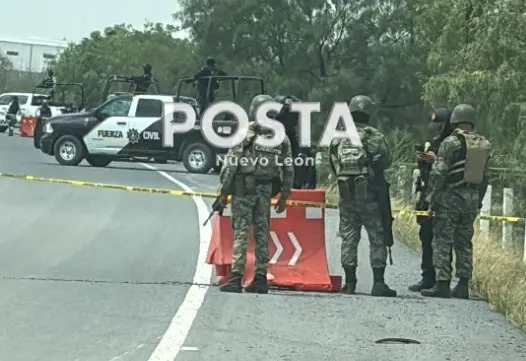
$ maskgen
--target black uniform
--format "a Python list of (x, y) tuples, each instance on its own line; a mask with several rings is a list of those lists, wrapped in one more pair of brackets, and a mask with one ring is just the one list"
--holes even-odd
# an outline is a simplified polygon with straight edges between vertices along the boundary
[(6, 119), (9, 118), (9, 126), (13, 127), (14, 126), (16, 125), (16, 115), (20, 110), (19, 102), (17, 97), (14, 97), (6, 113)]
[[(279, 95), (274, 98), (275, 101), (284, 105), (280, 112), (276, 117), (285, 127), (286, 134), (290, 141), (291, 145), (292, 158), (314, 158), (311, 147), (300, 147), (299, 142), (299, 137), (297, 133), (298, 123), (299, 122), (298, 113), (291, 112), (289, 107), (288, 100), (296, 102), (300, 101), (297, 97), (289, 95), (287, 96)], [(317, 180), (315, 165), (294, 165), (294, 174), (293, 189), (315, 189)]]
[(144, 74), (140, 76), (136, 76), (132, 77), (132, 81), (134, 82), (135, 86), (135, 92), (140, 93), (147, 93), (149, 87), (153, 81), (153, 74), (149, 72), (145, 72)]
[(139, 93), (147, 93), (149, 87), (153, 82), (154, 81), (152, 71), (153, 67), (149, 64), (144, 64), (143, 67), (143, 74), (139, 76), (133, 76), (130, 78), (134, 84), (135, 86), (134, 92)]
[(43, 104), (39, 109), (38, 114), (36, 121), (33, 138), (34, 146), (35, 148), (39, 149), (40, 147), (40, 139), (42, 135), (42, 133), (44, 122), (43, 118), (49, 118), (53, 115), (50, 108), (47, 104)]
[[(428, 289), (433, 287), (436, 282), (435, 271), (433, 264), (433, 250), (432, 246), (433, 234), (433, 217), (417, 216), (417, 221), (420, 226), (419, 235), (422, 246), (422, 260), (421, 264), (422, 276), (422, 280), (418, 283), (409, 287), (412, 292), (419, 292), (423, 289)], [(450, 134), (452, 130), (450, 123), (449, 124), (451, 113), (448, 109), (440, 108), (433, 112), (434, 116), (430, 125), (430, 129), (433, 134), (422, 146), (425, 152), (433, 152), (437, 154), (442, 140)], [(428, 211), (429, 205), (425, 200), (432, 164), (422, 160), (417, 161), (420, 175), (416, 182), (416, 191), (421, 193), (416, 205), (416, 210)]]
[(210, 88), (207, 95), (208, 85), (208, 79), (203, 77), (218, 76), (225, 76), (228, 74), (222, 70), (211, 64), (208, 64), (201, 68), (199, 72), (194, 75), (194, 80), (197, 80), (198, 100), (199, 104), (203, 110), (206, 106), (214, 101), (214, 96), (215, 92), (219, 87), (219, 83), (216, 79), (212, 79), (210, 84)]

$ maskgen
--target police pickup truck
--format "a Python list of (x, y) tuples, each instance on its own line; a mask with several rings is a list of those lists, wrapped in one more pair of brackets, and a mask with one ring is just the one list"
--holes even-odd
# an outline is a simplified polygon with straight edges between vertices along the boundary
[[(8, 121), (6, 118), (6, 114), (13, 97), (15, 96), (18, 98), (20, 107), (20, 112), (17, 116), (17, 126), (19, 126), (22, 115), (36, 115), (38, 108), (42, 105), (42, 101), (49, 98), (49, 95), (28, 93), (5, 93), (0, 95), (0, 134), (6, 131), (8, 127)], [(51, 106), (50, 108), (53, 115), (60, 115), (66, 107), (57, 107)]]
[[(163, 148), (162, 136), (163, 128), (162, 120), (163, 104), (175, 102), (175, 97), (166, 95), (135, 95), (127, 94), (113, 97), (89, 112), (59, 115), (51, 118), (46, 122), (40, 142), (41, 151), (56, 158), (57, 162), (63, 165), (74, 166), (85, 160), (94, 167), (104, 167), (116, 160), (139, 161), (152, 160), (157, 163), (165, 163), (169, 160), (182, 161), (186, 169), (192, 173), (207, 173), (212, 169), (219, 170), (220, 166), (217, 162), (217, 154), (224, 154), (229, 150), (215, 147), (207, 143), (201, 132), (199, 124), (186, 133), (174, 134), (174, 148)], [(218, 135), (229, 135), (237, 125), (234, 120), (216, 120), (213, 125)]]

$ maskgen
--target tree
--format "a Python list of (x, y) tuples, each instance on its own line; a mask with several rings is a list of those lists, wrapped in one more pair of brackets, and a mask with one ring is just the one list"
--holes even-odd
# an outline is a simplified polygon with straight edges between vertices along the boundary
[(162, 90), (168, 93), (172, 92), (178, 78), (195, 72), (197, 66), (194, 54), (194, 44), (188, 40), (177, 39), (172, 36), (176, 30), (172, 25), (146, 24), (143, 31), (134, 30), (130, 26), (123, 24), (106, 28), (103, 32), (94, 31), (89, 38), (85, 38), (77, 44), (70, 44), (68, 49), (63, 52), (57, 63), (53, 65), (56, 74), (61, 82), (79, 82), (86, 85), (86, 100), (88, 104), (93, 105), (100, 103), (102, 90), (106, 79), (112, 75), (138, 75), (142, 73), (142, 64), (148, 63), (153, 66), (155, 78), (159, 80)]

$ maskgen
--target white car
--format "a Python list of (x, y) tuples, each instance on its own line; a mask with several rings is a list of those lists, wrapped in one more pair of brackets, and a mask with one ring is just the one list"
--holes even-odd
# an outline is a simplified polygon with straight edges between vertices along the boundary
[[(14, 93), (5, 93), (0, 95), (0, 133), (5, 132), (8, 127), (8, 122), (6, 119), (6, 114), (13, 97), (14, 96), (18, 97), (20, 108), (20, 113), (17, 114), (17, 127), (19, 124), (23, 115), (36, 115), (36, 112), (41, 105), (44, 99), (49, 99), (49, 95), (28, 93)], [(62, 114), (64, 107), (58, 107), (50, 106), (51, 110), (53, 116)]]

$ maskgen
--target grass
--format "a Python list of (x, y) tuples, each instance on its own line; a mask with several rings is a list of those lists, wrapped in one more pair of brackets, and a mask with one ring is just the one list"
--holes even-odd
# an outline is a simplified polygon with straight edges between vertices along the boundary
[[(474, 246), (474, 263), (472, 287), (487, 299), (491, 306), (497, 311), (506, 315), (508, 319), (522, 328), (526, 330), (526, 266), (521, 262), (522, 258), (518, 252), (502, 250), (497, 236), (484, 237), (476, 233), (473, 240)], [(420, 249), (420, 242), (418, 236), (418, 226), (415, 221), (415, 217), (407, 215), (397, 215), (393, 227), (393, 231), (396, 238), (412, 249)]]
[[(492, 235), (484, 237), (476, 233), (473, 241), (474, 245), (474, 264), (472, 286), (476, 291), (487, 299), (493, 309), (505, 315), (511, 322), (526, 330), (526, 266), (522, 261), (522, 257), (519, 252), (503, 250), (500, 246), (499, 238)], [(398, 209), (403, 211), (395, 214), (395, 220), (393, 224), (393, 231), (396, 239), (404, 243), (411, 249), (420, 251), (420, 241), (418, 235), (418, 226), (414, 215), (402, 212), (413, 208), (400, 202), (393, 201), (393, 209)], [(327, 201), (332, 202), (337, 201), (337, 195), (333, 186), (327, 191)]]

